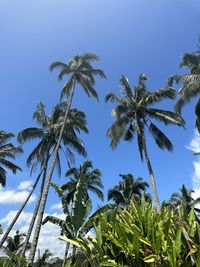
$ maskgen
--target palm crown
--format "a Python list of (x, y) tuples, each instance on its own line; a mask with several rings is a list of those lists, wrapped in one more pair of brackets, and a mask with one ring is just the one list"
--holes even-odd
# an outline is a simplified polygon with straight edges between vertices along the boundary
[(187, 53), (183, 54), (182, 61), (180, 65), (180, 67), (188, 68), (189, 72), (188, 74), (183, 74), (175, 75), (169, 78), (167, 83), (171, 86), (172, 86), (174, 82), (179, 83), (183, 84), (182, 85), (179, 91), (179, 99), (176, 104), (175, 106), (175, 110), (180, 113), (181, 113), (183, 106), (188, 103), (194, 98), (197, 97), (197, 102), (195, 107), (196, 121), (196, 127), (200, 133), (200, 97), (198, 97), (198, 96), (200, 92), (200, 52), (195, 52), (197, 53)]
[(117, 205), (121, 205), (122, 207), (126, 207), (131, 204), (131, 200), (135, 199), (137, 202), (141, 197), (144, 192), (145, 193), (146, 190), (149, 186), (147, 182), (143, 181), (144, 180), (140, 177), (139, 177), (136, 179), (135, 180), (132, 174), (128, 174), (124, 175), (120, 174), (120, 176), (122, 179), (119, 183), (119, 184), (114, 186), (113, 188), (108, 191), (108, 200), (113, 200)]
[(96, 55), (92, 53), (86, 53), (82, 55), (77, 55), (73, 57), (75, 58), (70, 59), (68, 63), (66, 64), (62, 62), (58, 61), (51, 64), (50, 68), (51, 72), (54, 69), (60, 69), (60, 72), (58, 78), (60, 80), (62, 80), (63, 76), (66, 75), (70, 75), (69, 79), (68, 79), (63, 88), (61, 94), (61, 99), (65, 96), (69, 96), (70, 93), (72, 89), (75, 85), (75, 83), (78, 83), (84, 90), (87, 94), (88, 96), (92, 96), (98, 99), (98, 95), (95, 89), (94, 90), (95, 81), (94, 76), (99, 76), (102, 78), (106, 78), (104, 72), (100, 69), (93, 68), (91, 64), (92, 61), (98, 61), (99, 57)]
[(9, 161), (8, 158), (15, 159), (16, 154), (18, 153), (22, 153), (22, 148), (20, 147), (15, 147), (12, 143), (8, 143), (9, 140), (14, 136), (12, 133), (8, 133), (4, 131), (0, 131), (0, 184), (3, 186), (7, 185), (6, 184), (6, 176), (7, 174), (6, 169), (12, 170), (11, 171), (15, 174), (19, 169), (21, 172), (21, 168), (13, 163), (14, 162)]
[(67, 192), (67, 199), (68, 203), (72, 200), (76, 190), (77, 184), (81, 176), (83, 177), (84, 183), (86, 185), (87, 191), (86, 200), (89, 199), (88, 190), (92, 192), (98, 196), (102, 201), (103, 199), (103, 193), (101, 189), (103, 189), (103, 185), (101, 179), (101, 171), (98, 169), (93, 169), (93, 166), (91, 161), (86, 161), (78, 168), (71, 168), (67, 171), (66, 176), (71, 178), (68, 182), (61, 186), (62, 190), (68, 191)]
[[(26, 235), (22, 233), (21, 233), (18, 231), (16, 231), (16, 233), (13, 237), (9, 236), (6, 241), (7, 241), (7, 243), (5, 247), (4, 248), (4, 249), (7, 254), (12, 253), (16, 253), (20, 252), (24, 243), (23, 244), (24, 240), (24, 239)], [(28, 245), (29, 249), (30, 247), (30, 242)]]
[[(18, 136), (18, 140), (23, 143), (24, 142), (33, 139), (38, 138), (41, 140), (28, 157), (27, 162), (28, 166), (32, 165), (32, 169), (34, 169), (38, 163), (44, 164), (46, 160), (52, 153), (55, 148), (59, 134), (62, 122), (62, 118), (64, 115), (63, 107), (64, 103), (55, 107), (51, 115), (46, 115), (45, 110), (45, 106), (41, 103), (39, 103), (36, 111), (33, 116), (41, 127), (39, 128), (35, 127), (27, 128), (21, 131)], [(76, 151), (82, 155), (86, 156), (86, 152), (84, 146), (83, 141), (77, 136), (76, 131), (78, 132), (83, 131), (87, 133), (86, 121), (85, 114), (81, 112), (76, 109), (70, 109), (69, 116), (65, 126), (65, 130), (63, 134), (62, 139), (63, 144), (66, 148), (66, 152), (69, 156), (73, 155), (70, 149), (71, 146)], [(57, 160), (58, 165), (58, 169), (60, 169), (60, 165), (59, 154)]]
[(119, 144), (120, 140), (131, 141), (135, 135), (137, 135), (138, 147), (142, 161), (144, 153), (150, 175), (152, 186), (154, 192), (154, 196), (158, 210), (160, 210), (160, 206), (152, 167), (149, 158), (146, 145), (146, 140), (145, 129), (147, 129), (153, 137), (157, 145), (162, 149), (173, 150), (173, 145), (167, 137), (152, 121), (152, 119), (158, 120), (166, 125), (171, 124), (183, 126), (184, 121), (179, 114), (166, 110), (156, 108), (152, 108), (152, 105), (160, 102), (165, 99), (174, 99), (176, 96), (176, 91), (170, 87), (166, 88), (162, 88), (154, 92), (148, 91), (145, 82), (148, 78), (142, 73), (139, 77), (139, 82), (132, 90), (127, 78), (123, 75), (120, 81), (122, 88), (122, 96), (118, 96), (113, 93), (109, 93), (106, 97), (105, 101), (114, 101), (116, 105), (111, 114), (115, 117), (115, 121), (112, 126), (108, 129), (107, 135), (111, 138), (111, 147), (114, 149)]
[(173, 193), (170, 199), (169, 203), (177, 207), (180, 206), (182, 206), (184, 209), (186, 213), (187, 216), (193, 207), (194, 209), (198, 214), (200, 211), (200, 209), (199, 209), (195, 206), (200, 203), (200, 197), (199, 197), (195, 199), (193, 197), (194, 190), (188, 190), (184, 184), (180, 190), (180, 194), (179, 192), (175, 193)]

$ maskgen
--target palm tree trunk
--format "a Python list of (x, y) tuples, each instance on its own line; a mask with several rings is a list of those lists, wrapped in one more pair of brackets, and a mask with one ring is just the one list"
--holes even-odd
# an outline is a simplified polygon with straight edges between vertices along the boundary
[(40, 232), (43, 218), (44, 212), (45, 207), (47, 199), (49, 188), (53, 172), (56, 164), (57, 158), (58, 153), (62, 138), (62, 137), (67, 119), (68, 115), (70, 109), (74, 94), (75, 88), (75, 81), (74, 83), (71, 95), (70, 95), (68, 103), (66, 109), (65, 114), (62, 125), (60, 133), (56, 146), (54, 153), (52, 162), (48, 175), (43, 194), (40, 207), (39, 210), (38, 217), (36, 225), (33, 239), (29, 256), (28, 260), (28, 264), (31, 265), (33, 263), (35, 255), (39, 237)]
[(146, 161), (150, 176), (151, 183), (153, 191), (154, 198), (156, 203), (156, 209), (159, 214), (161, 212), (161, 208), (158, 195), (155, 179), (155, 178), (151, 164), (148, 154), (145, 140), (143, 144), (144, 153)]
[(0, 248), (2, 247), (8, 236), (13, 227), (20, 215), (24, 208), (28, 202), (34, 191), (37, 185), (42, 173), (42, 171), (41, 171), (38, 176), (33, 186), (32, 185), (32, 189), (24, 202), (21, 207), (18, 211), (16, 215), (11, 223), (8, 228), (1, 240), (0, 244)]
[(22, 250), (21, 255), (24, 256), (25, 256), (26, 251), (28, 243), (29, 243), (30, 238), (35, 222), (38, 212), (42, 196), (44, 188), (45, 181), (46, 177), (47, 163), (46, 166), (44, 168), (43, 176), (41, 185), (39, 194), (36, 206), (35, 205), (35, 209), (30, 223), (28, 231), (26, 235), (26, 237)]
[(68, 241), (65, 248), (64, 258), (63, 259), (62, 267), (65, 267), (66, 260), (67, 258), (70, 245), (70, 244)]

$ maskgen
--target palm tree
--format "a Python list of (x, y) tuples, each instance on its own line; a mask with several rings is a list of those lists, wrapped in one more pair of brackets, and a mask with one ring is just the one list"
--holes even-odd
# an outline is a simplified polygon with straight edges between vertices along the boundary
[(67, 171), (66, 176), (66, 177), (70, 177), (70, 180), (66, 183), (61, 186), (61, 190), (67, 191), (67, 196), (66, 194), (67, 202), (69, 203), (71, 202), (76, 191), (77, 184), (80, 178), (80, 176), (83, 176), (84, 182), (85, 183), (87, 188), (87, 192), (86, 199), (89, 199), (88, 191), (90, 191), (94, 193), (97, 197), (103, 201), (103, 192), (100, 190), (103, 189), (103, 185), (101, 179), (101, 175), (102, 177), (101, 171), (98, 169), (93, 169), (93, 166), (91, 161), (86, 161), (78, 168), (71, 168)]
[[(43, 193), (47, 169), (49, 160), (55, 148), (56, 144), (59, 134), (61, 122), (64, 113), (63, 109), (65, 105), (64, 103), (56, 106), (53, 110), (52, 115), (46, 115), (44, 108), (44, 104), (40, 103), (37, 108), (37, 110), (34, 114), (34, 117), (37, 121), (40, 124), (41, 128), (28, 128), (20, 132), (19, 136), (19, 140), (22, 142), (32, 139), (39, 138), (40, 142), (29, 156), (27, 160), (27, 164), (32, 166), (33, 171), (39, 162), (41, 166), (41, 169), (43, 165), (43, 177), (39, 195), (38, 199), (32, 219), (29, 228), (26, 239), (26, 242), (22, 252), (23, 256), (25, 254), (26, 246), (31, 234), (33, 228), (40, 204), (42, 195)], [(69, 116), (65, 126), (65, 131), (62, 138), (62, 142), (65, 148), (65, 152), (61, 144), (59, 148), (64, 151), (67, 156), (74, 156), (70, 148), (71, 147), (86, 157), (86, 152), (82, 140), (77, 137), (76, 131), (80, 132), (81, 130), (87, 133), (88, 131), (86, 124), (85, 114), (81, 112), (76, 109), (70, 109)], [(60, 174), (60, 159), (58, 154), (57, 161), (58, 171)]]
[[(3, 247), (3, 251), (4, 250), (6, 254), (13, 253), (20, 253), (21, 250), (24, 243), (24, 239), (26, 235), (22, 233), (21, 233), (17, 230), (15, 235), (13, 237), (9, 236), (8, 237), (6, 241), (6, 246)], [(30, 242), (29, 244), (29, 249), (30, 247)]]
[(173, 193), (169, 201), (169, 204), (172, 205), (176, 207), (178, 207), (182, 206), (184, 210), (186, 217), (187, 217), (193, 207), (194, 208), (194, 212), (195, 210), (198, 214), (200, 211), (200, 209), (199, 209), (196, 207), (195, 206), (200, 203), (200, 197), (199, 197), (196, 199), (194, 199), (192, 195), (193, 195), (194, 191), (195, 190), (190, 190), (186, 188), (184, 184), (183, 184), (181, 189), (180, 190), (180, 194), (179, 192), (175, 193)]
[(74, 95), (76, 84), (79, 84), (84, 90), (88, 96), (92, 96), (98, 99), (98, 95), (94, 88), (95, 82), (94, 76), (99, 76), (103, 78), (106, 77), (103, 71), (99, 69), (94, 69), (91, 64), (92, 61), (96, 61), (99, 59), (97, 55), (91, 53), (87, 53), (83, 55), (77, 55), (66, 64), (61, 62), (55, 62), (50, 66), (50, 70), (57, 68), (61, 69), (58, 77), (61, 81), (64, 75), (70, 75), (69, 79), (65, 84), (63, 89), (61, 93), (61, 98), (67, 97), (67, 104), (65, 109), (65, 113), (64, 117), (61, 122), (61, 126), (59, 135), (55, 149), (53, 154), (53, 158), (52, 162), (47, 178), (40, 207), (36, 226), (33, 239), (32, 246), (29, 257), (29, 262), (32, 263), (34, 259), (35, 254), (38, 240), (40, 232), (45, 207), (52, 175), (57, 161), (58, 152), (63, 135), (65, 128), (65, 124), (68, 118)]
[(18, 153), (22, 153), (23, 151), (21, 147), (15, 147), (12, 143), (8, 143), (11, 138), (15, 136), (11, 133), (8, 133), (4, 131), (1, 130), (0, 133), (0, 185), (2, 185), (4, 187), (6, 184), (6, 178), (7, 174), (6, 169), (7, 169), (13, 172), (13, 174), (17, 174), (16, 173), (19, 169), (21, 172), (21, 168), (9, 160), (7, 159), (15, 159), (16, 154)]
[(144, 181), (141, 177), (134, 179), (133, 175), (129, 173), (129, 174), (124, 175), (120, 174), (119, 176), (123, 179), (119, 182), (119, 184), (114, 186), (113, 188), (108, 191), (108, 200), (113, 200), (116, 205), (120, 205), (122, 207), (128, 207), (133, 199), (135, 199), (139, 202), (142, 195), (143, 194), (147, 195), (149, 199), (149, 196), (145, 193), (147, 188), (149, 187), (148, 183)]
[(152, 105), (160, 102), (165, 99), (174, 99), (176, 95), (176, 91), (171, 88), (163, 88), (153, 92), (148, 91), (145, 82), (147, 79), (143, 73), (139, 77), (139, 83), (135, 86), (133, 90), (131, 88), (127, 78), (124, 75), (120, 80), (123, 96), (118, 96), (113, 93), (109, 93), (106, 97), (105, 101), (114, 101), (118, 105), (113, 109), (112, 114), (116, 120), (108, 130), (107, 134), (111, 139), (111, 147), (115, 150), (121, 139), (131, 141), (135, 133), (137, 136), (138, 146), (140, 154), (141, 160), (143, 160), (143, 154), (145, 158), (150, 176), (154, 197), (156, 203), (157, 211), (160, 212), (160, 206), (155, 179), (146, 144), (146, 134), (145, 130), (148, 130), (153, 137), (157, 145), (162, 149), (166, 149), (170, 151), (173, 149), (173, 145), (163, 132), (152, 122), (152, 119), (158, 120), (166, 125), (171, 124), (183, 126), (184, 122), (180, 115), (174, 112), (156, 108), (152, 108)]
[[(40, 191), (35, 209), (33, 215), (22, 251), (22, 255), (25, 255), (26, 247), (29, 241), (30, 237), (34, 224), (38, 211), (44, 187), (45, 180), (46, 176), (46, 172), (48, 165), (49, 160), (55, 148), (59, 133), (60, 129), (60, 121), (62, 120), (65, 104), (65, 103), (56, 106), (53, 110), (51, 115), (46, 115), (45, 110), (45, 106), (41, 103), (39, 103), (36, 111), (32, 117), (36, 120), (40, 127), (33, 127), (27, 128), (21, 131), (18, 136), (18, 142), (24, 143), (27, 141), (35, 139), (39, 139), (39, 142), (30, 154), (27, 160), (27, 165), (31, 168), (31, 172), (35, 169), (38, 164), (40, 164), (40, 172), (34, 184), (32, 189), (27, 198), (17, 213), (15, 217), (9, 226), (3, 237), (1, 241), (0, 246), (2, 246), (14, 225), (28, 201), (37, 185), (42, 174), (43, 176)], [(82, 140), (78, 138), (76, 132), (82, 131), (87, 133), (86, 121), (85, 114), (81, 112), (76, 109), (71, 109), (69, 113), (69, 117), (66, 123), (66, 127), (65, 131), (63, 135), (62, 142), (65, 148), (66, 155), (72, 156), (73, 154), (70, 148), (71, 147), (86, 157), (86, 152)], [(60, 171), (60, 165), (59, 154), (58, 156), (57, 165)], [(64, 149), (60, 145), (60, 149)]]
[(175, 75), (169, 78), (168, 81), (169, 86), (172, 86), (174, 82), (179, 83), (181, 83), (181, 87), (178, 93), (179, 93), (179, 99), (176, 104), (175, 106), (175, 110), (180, 113), (181, 113), (183, 106), (190, 102), (193, 98), (197, 98), (197, 102), (195, 107), (196, 121), (196, 125), (195, 125), (198, 131), (200, 132), (200, 96), (199, 98), (200, 90), (200, 55), (199, 51), (194, 53), (187, 53), (183, 54), (182, 59), (180, 66), (181, 67), (188, 68), (186, 69), (190, 72), (187, 74), (181, 74)]

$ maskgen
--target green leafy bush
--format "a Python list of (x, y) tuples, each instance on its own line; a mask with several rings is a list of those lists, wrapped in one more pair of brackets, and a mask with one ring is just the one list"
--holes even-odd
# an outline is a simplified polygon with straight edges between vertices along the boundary
[(161, 213), (156, 213), (153, 203), (143, 200), (140, 206), (136, 202), (132, 202), (128, 208), (123, 210), (117, 209), (100, 215), (98, 222), (94, 224), (94, 229), (95, 235), (84, 238), (71, 239), (65, 238), (66, 241), (76, 246), (78, 249), (75, 259), (70, 259), (70, 266), (80, 266), (80, 257), (82, 262), (81, 266), (127, 266), (134, 266), (141, 267), (148, 266), (175, 267), (182, 266), (186, 267), (193, 266), (200, 266), (200, 235), (199, 237), (200, 227), (193, 209), (192, 208), (186, 220), (183, 220), (184, 216), (184, 210), (181, 206), (176, 210), (172, 207), (162, 206)]

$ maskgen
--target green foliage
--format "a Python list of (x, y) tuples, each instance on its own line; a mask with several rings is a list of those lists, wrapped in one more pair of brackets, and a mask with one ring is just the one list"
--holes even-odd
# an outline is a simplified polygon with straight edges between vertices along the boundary
[(193, 195), (194, 191), (195, 190), (188, 190), (184, 184), (180, 190), (180, 193), (173, 193), (168, 203), (166, 204), (171, 205), (177, 207), (181, 206), (183, 210), (185, 218), (187, 219), (187, 217), (190, 212), (193, 207), (194, 209), (194, 210), (198, 215), (200, 211), (200, 209), (196, 207), (200, 202), (200, 197), (199, 197), (196, 199), (194, 199), (192, 195)]
[(9, 255), (4, 257), (0, 257), (0, 266), (3, 267), (12, 267), (16, 266), (16, 267), (20, 266), (21, 267), (25, 267), (27, 266), (27, 262), (25, 257), (23, 257), (19, 254), (11, 253), (9, 253)]
[[(137, 200), (139, 204), (142, 195), (146, 190), (149, 186), (147, 182), (146, 182), (140, 177), (136, 178), (135, 180), (132, 174), (128, 174), (124, 175), (120, 174), (119, 176), (121, 177), (121, 181), (111, 189), (108, 192), (108, 200), (113, 200), (115, 204), (119, 205), (122, 207), (127, 207), (133, 199)], [(147, 198), (151, 197), (147, 194), (145, 194)]]
[[(164, 204), (159, 215), (155, 210), (152, 202), (146, 202), (143, 197), (141, 206), (134, 201), (129, 208), (122, 211), (118, 210), (100, 215), (98, 223), (94, 223), (94, 235), (88, 237), (87, 239), (79, 238), (71, 240), (66, 237), (66, 241), (76, 246), (80, 251), (76, 261), (78, 262), (80, 255), (85, 261), (85, 266), (135, 266), (139, 267), (148, 266), (175, 267), (182, 266), (186, 267), (193, 266), (199, 266), (197, 262), (200, 256), (199, 233), (200, 227), (197, 221), (193, 208), (185, 221), (183, 221), (182, 212), (182, 206), (177, 212), (174, 208), (169, 209)], [(77, 266), (75, 262), (72, 266)]]
[[(47, 162), (51, 156), (55, 149), (58, 139), (64, 116), (64, 112), (66, 105), (65, 101), (63, 103), (55, 106), (52, 111), (52, 114), (48, 115), (45, 112), (45, 108), (44, 104), (40, 103), (37, 105), (37, 109), (33, 116), (34, 119), (36, 120), (40, 127), (39, 128), (33, 127), (27, 128), (21, 131), (18, 135), (18, 141), (22, 143), (32, 140), (39, 139), (39, 142), (30, 154), (27, 160), (27, 165), (32, 167), (32, 172), (39, 163), (41, 166)], [(63, 150), (67, 156), (73, 158), (73, 154), (71, 148), (76, 151), (81, 155), (86, 156), (86, 153), (83, 141), (76, 135), (82, 131), (86, 133), (88, 132), (85, 114), (77, 109), (70, 109), (68, 119), (65, 124), (65, 128), (62, 137), (62, 143), (61, 143)], [(60, 173), (60, 159), (58, 154), (57, 159), (57, 164), (58, 170)]]
[(145, 155), (145, 158), (151, 179), (151, 183), (157, 210), (160, 213), (160, 205), (153, 169), (151, 165), (147, 149), (146, 140), (146, 131), (150, 132), (158, 147), (162, 149), (166, 149), (172, 152), (173, 146), (167, 137), (151, 120), (156, 120), (166, 125), (174, 125), (183, 126), (184, 122), (183, 118), (178, 113), (156, 108), (152, 108), (152, 105), (160, 102), (165, 99), (175, 99), (176, 95), (176, 91), (170, 87), (160, 89), (154, 92), (148, 90), (145, 83), (147, 79), (145, 75), (141, 74), (137, 85), (132, 90), (127, 77), (123, 76), (120, 80), (122, 90), (122, 94), (120, 96), (110, 93), (106, 96), (105, 101), (111, 101), (116, 103), (116, 107), (112, 110), (112, 114), (115, 120), (111, 127), (108, 129), (107, 134), (111, 139), (111, 143), (110, 145), (112, 149), (116, 148), (121, 140), (128, 141), (132, 141), (135, 135), (137, 139), (138, 148), (142, 162)]
[(74, 167), (69, 169), (66, 174), (66, 177), (69, 177), (69, 181), (61, 186), (61, 190), (62, 189), (67, 192), (66, 193), (66, 199), (69, 204), (73, 200), (77, 185), (81, 176), (81, 179), (83, 179), (82, 183), (84, 184), (84, 188), (86, 188), (85, 195), (85, 200), (89, 199), (89, 195), (88, 191), (89, 191), (93, 193), (102, 200), (103, 200), (103, 191), (102, 193), (103, 185), (101, 179), (102, 174), (100, 170), (98, 169), (93, 169), (93, 165), (92, 162), (87, 160), (82, 163), (79, 168)]
[(15, 159), (16, 154), (18, 153), (22, 153), (23, 151), (21, 147), (15, 147), (12, 143), (8, 143), (13, 136), (15, 136), (11, 133), (8, 133), (4, 131), (1, 130), (0, 133), (0, 185), (5, 186), (6, 184), (6, 179), (7, 173), (6, 169), (7, 169), (13, 172), (13, 174), (16, 174), (17, 171), (21, 171), (21, 168), (9, 160), (7, 159)]
[(70, 59), (68, 63), (66, 64), (62, 62), (55, 62), (51, 64), (50, 69), (51, 71), (55, 69), (59, 69), (60, 71), (58, 77), (59, 80), (63, 80), (63, 76), (69, 76), (69, 78), (65, 84), (62, 90), (61, 95), (61, 99), (62, 99), (67, 96), (68, 97), (76, 83), (80, 85), (88, 96), (96, 98), (98, 101), (98, 95), (95, 89), (94, 90), (95, 80), (95, 76), (98, 76), (102, 78), (106, 78), (106, 76), (102, 70), (93, 68), (92, 64), (90, 64), (94, 61), (98, 61), (99, 57), (96, 55), (92, 53), (86, 53), (82, 55), (77, 55)]
[(175, 106), (175, 110), (180, 113), (185, 105), (189, 103), (193, 98), (197, 98), (197, 102), (195, 107), (196, 121), (196, 125), (195, 125), (198, 131), (200, 132), (200, 96), (199, 98), (200, 90), (200, 55), (199, 50), (198, 52), (190, 53), (184, 53), (182, 57), (182, 61), (180, 65), (180, 67), (187, 68), (188, 72), (187, 74), (181, 74), (175, 75), (169, 78), (167, 83), (171, 86), (175, 83), (181, 84), (181, 87), (178, 93), (179, 95), (179, 99), (176, 104)]

